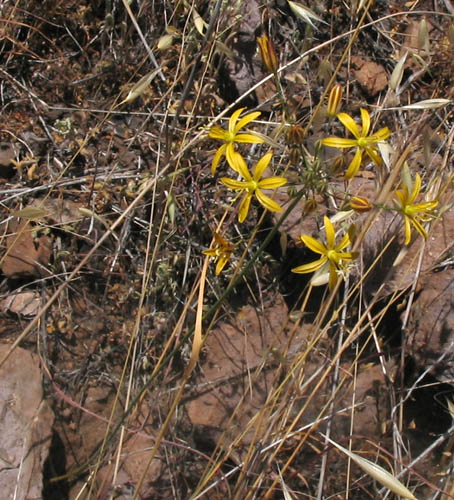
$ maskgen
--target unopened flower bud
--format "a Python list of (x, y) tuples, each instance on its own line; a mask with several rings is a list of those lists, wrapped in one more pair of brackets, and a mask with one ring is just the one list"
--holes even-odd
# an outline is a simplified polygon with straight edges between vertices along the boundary
[(286, 132), (286, 141), (289, 146), (298, 145), (302, 144), (304, 137), (304, 128), (299, 125), (294, 124), (289, 127)]
[(272, 73), (276, 73), (278, 68), (278, 64), (275, 50), (273, 44), (266, 34), (264, 34), (257, 38), (259, 46), (260, 53), (262, 61), (265, 67)]
[(362, 213), (370, 211), (372, 209), (372, 205), (368, 199), (364, 197), (360, 196), (355, 196), (350, 199), (350, 205), (351, 209), (355, 211), (355, 212)]
[(330, 118), (334, 118), (338, 113), (340, 109), (343, 94), (343, 90), (340, 84), (335, 84), (331, 90), (328, 101), (327, 113)]

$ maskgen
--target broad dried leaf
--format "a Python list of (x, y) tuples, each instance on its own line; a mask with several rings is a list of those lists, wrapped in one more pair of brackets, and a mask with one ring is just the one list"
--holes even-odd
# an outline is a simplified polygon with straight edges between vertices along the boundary
[(421, 101), (408, 105), (403, 106), (399, 109), (434, 109), (445, 106), (453, 101), (449, 99), (438, 98), (440, 99), (430, 99)]
[(195, 8), (192, 12), (193, 16), (193, 20), (196, 28), (199, 33), (204, 37), (205, 31), (208, 27), (208, 23), (206, 23), (197, 11)]
[(145, 92), (152, 81), (155, 77), (161, 70), (160, 68), (152, 71), (140, 79), (133, 87), (130, 91), (127, 96), (120, 104), (128, 103), (133, 101)]
[(327, 440), (350, 458), (368, 474), (383, 485), (389, 489), (394, 493), (410, 500), (417, 500), (417, 498), (396, 478), (386, 470), (374, 463), (350, 451), (333, 441), (328, 437), (324, 436)]
[(30, 220), (33, 219), (37, 219), (45, 217), (48, 215), (48, 211), (38, 207), (29, 206), (20, 210), (12, 211), (11, 214), (12, 216)]
[(403, 75), (404, 69), (404, 65), (408, 54), (406, 51), (405, 54), (400, 58), (395, 67), (391, 75), (389, 82), (389, 86), (392, 90), (396, 90), (399, 86), (401, 82)]
[(288, 3), (293, 13), (298, 17), (310, 25), (315, 29), (316, 29), (315, 25), (313, 24), (312, 19), (321, 22), (325, 22), (321, 18), (308, 8), (298, 3), (289, 0)]

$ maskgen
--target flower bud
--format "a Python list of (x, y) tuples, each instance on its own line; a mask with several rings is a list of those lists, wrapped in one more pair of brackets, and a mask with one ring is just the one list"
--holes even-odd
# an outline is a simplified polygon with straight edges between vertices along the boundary
[(273, 44), (266, 34), (264, 34), (257, 38), (258, 46), (259, 44), (260, 55), (263, 63), (266, 68), (272, 73), (276, 73), (278, 68), (278, 64), (275, 50)]
[(304, 128), (299, 125), (294, 124), (289, 127), (286, 131), (286, 141), (289, 146), (298, 145), (302, 144), (304, 137)]
[(343, 92), (343, 90), (340, 84), (335, 84), (331, 90), (329, 96), (327, 110), (328, 116), (333, 119), (338, 113), (340, 109)]
[(355, 212), (362, 213), (370, 211), (372, 209), (372, 205), (368, 199), (364, 197), (359, 196), (355, 196), (350, 199), (350, 205), (351, 209), (355, 211)]

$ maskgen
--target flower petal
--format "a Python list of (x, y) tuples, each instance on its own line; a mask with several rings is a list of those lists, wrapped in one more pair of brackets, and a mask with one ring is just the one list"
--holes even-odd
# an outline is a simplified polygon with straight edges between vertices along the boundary
[(281, 212), (282, 210), (281, 206), (276, 202), (272, 199), (263, 193), (260, 189), (256, 189), (255, 194), (258, 200), (261, 204), (263, 206), (267, 209), (273, 212)]
[(390, 135), (390, 131), (388, 127), (384, 127), (377, 132), (373, 134), (366, 138), (372, 143), (375, 143), (382, 142), (388, 139)]
[(228, 136), (227, 132), (225, 130), (218, 126), (212, 126), (208, 135), (209, 135), (210, 138), (222, 140), (226, 140)]
[(408, 204), (412, 204), (414, 200), (415, 200), (419, 193), (421, 188), (421, 183), (422, 183), (420, 175), (416, 172), (413, 188), (410, 197), (408, 201)]
[(232, 169), (239, 173), (242, 177), (248, 181), (252, 181), (252, 177), (249, 171), (245, 161), (241, 154), (237, 152), (234, 152), (233, 156), (232, 154), (231, 165)]
[(351, 116), (345, 113), (340, 113), (336, 116), (342, 124), (351, 132), (356, 139), (357, 139), (362, 136), (361, 135), (358, 126)]
[(434, 201), (430, 201), (417, 204), (413, 204), (412, 207), (416, 212), (425, 212), (425, 213), (433, 211), (438, 205), (438, 201), (436, 200), (432, 200)]
[(406, 204), (407, 205), (408, 198), (408, 193), (405, 186), (404, 185), (404, 189), (402, 191), (400, 190), (396, 190), (394, 194), (398, 198), (401, 208), (404, 208)]
[(257, 111), (257, 112), (248, 113), (243, 117), (240, 120), (236, 125), (234, 129), (234, 133), (236, 134), (240, 129), (244, 127), (252, 121), (259, 117), (262, 113)]
[(246, 133), (240, 133), (242, 134), (237, 134), (234, 139), (235, 142), (240, 143), (260, 143), (258, 144), (264, 143), (264, 139), (255, 135), (256, 134)]
[(427, 239), (427, 233), (425, 229), (419, 221), (415, 218), (409, 218), (411, 222), (419, 234), (425, 239)]
[(223, 177), (219, 180), (225, 185), (229, 188), (233, 190), (245, 190), (246, 188), (247, 182), (235, 180), (230, 178)]
[(308, 235), (301, 235), (300, 238), (303, 243), (311, 250), (316, 253), (323, 255), (327, 254), (327, 248), (320, 242), (314, 238)]
[(324, 265), (327, 260), (327, 257), (323, 257), (319, 259), (310, 263), (299, 266), (295, 268), (291, 269), (292, 272), (300, 274), (310, 273), (314, 272), (319, 269)]
[(345, 233), (340, 243), (335, 247), (336, 252), (340, 252), (347, 247), (350, 243), (350, 238), (348, 233)]
[(236, 134), (235, 133), (236, 124), (239, 118), (239, 117), (245, 108), (245, 107), (241, 108), (240, 108), (233, 112), (229, 120), (228, 132), (232, 135)]
[(230, 259), (230, 255), (224, 255), (219, 258), (219, 259), (216, 266), (215, 274), (218, 275), (220, 274), (225, 266), (229, 260)]
[(263, 156), (257, 163), (254, 172), (253, 178), (255, 181), (259, 181), (270, 162), (273, 155), (273, 152), (269, 152)]
[(242, 200), (239, 209), (239, 214), (238, 219), (240, 223), (244, 222), (247, 216), (249, 211), (252, 194), (248, 193)]
[(329, 288), (331, 292), (335, 287), (337, 283), (339, 275), (338, 275), (336, 266), (333, 264), (332, 263), (330, 267), (329, 278)]
[(214, 175), (216, 171), (218, 165), (222, 157), (225, 153), (227, 146), (226, 144), (223, 144), (216, 152), (213, 158), (211, 168), (211, 174)]
[(382, 160), (380, 156), (374, 147), (366, 147), (365, 150), (367, 154), (374, 163), (376, 166), (380, 166), (382, 164)]
[(354, 177), (357, 173), (361, 165), (362, 161), (362, 149), (358, 148), (355, 153), (354, 157), (347, 170), (344, 176), (346, 180), (347, 179), (350, 179)]
[(344, 253), (340, 254), (340, 259), (343, 261), (352, 261), (356, 259), (358, 257), (359, 253), (357, 252), (342, 252)]
[(404, 244), (407, 245), (410, 243), (411, 239), (411, 230), (410, 221), (409, 217), (405, 216), (404, 215), (405, 231), (405, 240)]
[(370, 129), (371, 120), (370, 122), (370, 115), (366, 109), (362, 108), (360, 109), (361, 115), (362, 125), (361, 136), (365, 138), (368, 134)]
[(345, 148), (356, 147), (357, 145), (357, 140), (353, 139), (340, 138), (336, 137), (329, 137), (321, 140), (321, 144), (328, 147), (333, 147), (342, 149)]
[(268, 177), (270, 178), (263, 179), (259, 181), (258, 186), (259, 188), (264, 189), (275, 189), (283, 186), (287, 183), (287, 179), (282, 177)]
[(327, 247), (329, 250), (334, 249), (335, 245), (335, 234), (334, 227), (330, 220), (327, 216), (324, 216), (324, 224), (327, 240)]

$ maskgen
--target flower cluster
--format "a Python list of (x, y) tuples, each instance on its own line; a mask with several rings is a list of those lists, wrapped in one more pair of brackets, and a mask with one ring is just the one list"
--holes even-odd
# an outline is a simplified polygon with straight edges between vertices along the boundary
[[(259, 144), (265, 142), (262, 138), (250, 132), (240, 132), (240, 130), (260, 116), (260, 112), (254, 112), (246, 114), (240, 119), (241, 114), (245, 108), (240, 108), (233, 113), (229, 120), (228, 129), (225, 130), (217, 126), (211, 127), (208, 136), (214, 139), (221, 140), (223, 143), (216, 152), (212, 161), (211, 172), (214, 174), (224, 154), (228, 165), (242, 180), (225, 177), (221, 177), (221, 182), (229, 188), (243, 195), (239, 206), (238, 219), (240, 223), (245, 221), (249, 213), (251, 202), (254, 197), (265, 208), (274, 212), (282, 211), (281, 206), (262, 191), (283, 187), (287, 182), (287, 178), (274, 176), (262, 178), (269, 165), (274, 153), (269, 152), (259, 159), (251, 175), (245, 160), (241, 154), (235, 150), (235, 143), (254, 143)], [(230, 258), (234, 248), (216, 232), (215, 234), (215, 247), (204, 252), (205, 254), (217, 258), (218, 262), (216, 269), (216, 274), (220, 273)]]
[[(254, 168), (250, 170), (238, 146), (243, 143), (264, 144), (264, 137), (244, 128), (260, 116), (260, 112), (250, 112), (241, 116), (245, 107), (235, 111), (230, 118), (227, 130), (214, 125), (207, 136), (223, 142), (214, 155), (211, 168), (213, 175), (224, 156), (227, 164), (235, 175), (231, 177), (221, 177), (220, 183), (239, 194), (238, 222), (243, 223), (249, 214), (251, 203), (254, 199), (266, 209), (275, 212), (282, 211), (281, 205), (263, 191), (277, 189), (287, 184), (287, 178), (279, 176), (264, 176), (272, 161), (273, 153), (269, 151), (259, 158)], [(365, 155), (378, 167), (382, 162), (378, 146), (391, 136), (388, 126), (371, 133), (371, 118), (367, 109), (360, 109), (361, 126), (350, 115), (339, 111), (342, 99), (342, 87), (335, 84), (330, 93), (325, 115), (331, 119), (335, 117), (353, 137), (325, 137), (319, 142), (323, 146), (342, 149), (354, 149), (353, 158), (343, 175), (348, 181), (358, 174)], [(340, 278), (345, 278), (353, 261), (357, 258), (359, 252), (346, 250), (352, 243), (350, 230), (344, 232), (336, 243), (336, 230), (330, 218), (324, 216), (325, 237), (320, 240), (304, 234), (299, 237), (301, 242), (313, 252), (320, 255), (317, 260), (294, 267), (291, 271), (299, 274), (314, 273), (311, 282), (314, 286), (327, 283), (330, 290), (334, 290)], [(343, 207), (347, 207), (349, 216), (365, 213), (378, 208), (398, 212), (404, 220), (405, 246), (411, 242), (413, 227), (422, 238), (427, 238), (425, 224), (434, 218), (438, 200), (415, 202), (420, 195), (422, 182), (420, 175), (416, 173), (414, 181), (402, 181), (401, 186), (394, 191), (394, 205), (390, 207), (375, 205), (363, 196), (352, 196), (347, 193)], [(305, 156), (303, 143), (306, 131), (294, 121), (286, 126), (286, 142), (289, 152), (290, 165), (297, 164), (302, 153), (306, 173), (301, 176), (303, 187), (309, 171), (313, 175), (318, 175), (321, 160), (319, 154), (322, 149), (319, 145), (312, 163)], [(233, 253), (234, 247), (219, 234), (214, 233), (214, 246), (203, 253), (216, 259), (216, 274), (220, 274)], [(262, 60), (266, 68), (278, 78), (276, 53), (270, 40), (264, 35), (258, 39)], [(318, 184), (306, 182), (306, 190), (311, 189)], [(315, 199), (312, 195), (306, 200), (306, 204)]]

